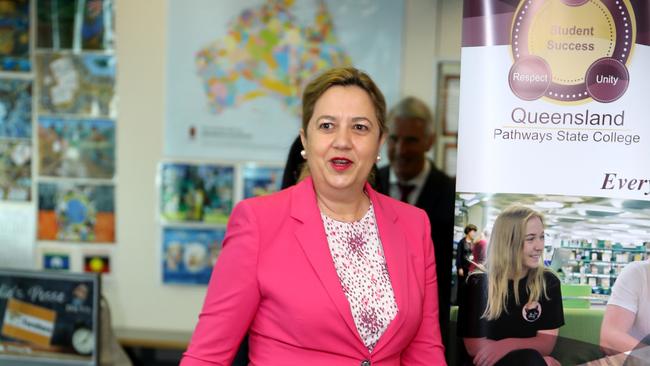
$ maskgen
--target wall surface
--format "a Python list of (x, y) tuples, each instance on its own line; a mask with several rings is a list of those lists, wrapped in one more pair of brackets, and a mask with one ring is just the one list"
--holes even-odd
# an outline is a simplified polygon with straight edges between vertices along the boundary
[[(116, 190), (117, 236), (113, 273), (104, 283), (104, 291), (111, 305), (114, 325), (118, 327), (190, 331), (194, 327), (205, 293), (205, 287), (195, 287), (162, 285), (160, 263), (160, 227), (156, 220), (156, 191), (155, 180), (157, 164), (163, 157), (163, 140), (165, 85), (165, 70), (167, 2), (162, 0), (119, 0), (116, 5), (117, 56), (118, 60), (117, 91), (119, 98), (119, 111), (117, 143), (117, 186)], [(460, 59), (460, 11), (462, 0), (406, 0), (402, 95), (415, 95), (434, 105), (435, 65), (438, 60)], [(439, 27), (450, 27), (446, 32), (435, 34)]]

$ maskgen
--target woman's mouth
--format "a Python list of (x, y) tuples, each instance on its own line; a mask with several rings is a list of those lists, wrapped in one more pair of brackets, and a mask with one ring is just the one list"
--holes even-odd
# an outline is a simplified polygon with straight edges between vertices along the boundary
[(330, 163), (333, 168), (338, 171), (343, 171), (351, 167), (353, 163), (352, 162), (352, 161), (346, 158), (340, 157), (336, 157), (332, 159), (331, 158)]

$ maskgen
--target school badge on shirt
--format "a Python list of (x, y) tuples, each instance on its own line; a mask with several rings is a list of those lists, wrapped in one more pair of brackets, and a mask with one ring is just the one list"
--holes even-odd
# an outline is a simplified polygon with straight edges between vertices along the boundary
[(542, 308), (540, 303), (536, 301), (532, 301), (534, 302), (530, 302), (523, 306), (522, 311), (522, 315), (524, 319), (528, 322), (534, 322), (540, 318), (542, 313)]

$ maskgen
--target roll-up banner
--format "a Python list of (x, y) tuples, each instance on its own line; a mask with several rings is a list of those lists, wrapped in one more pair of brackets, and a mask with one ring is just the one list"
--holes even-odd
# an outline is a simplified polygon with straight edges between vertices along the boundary
[[(565, 346), (572, 356), (561, 360), (563, 364), (577, 364), (606, 355), (600, 348), (600, 322), (619, 275), (630, 263), (648, 260), (650, 244), (650, 0), (464, 0), (457, 180), (457, 223), (478, 225), (480, 231), (492, 229), (499, 214), (507, 207), (517, 204), (543, 213), (545, 238), (543, 260), (562, 284), (564, 322), (559, 336), (595, 347), (579, 355)], [(574, 318), (576, 308), (591, 308), (595, 317)], [(563, 346), (558, 341), (554, 353)]]

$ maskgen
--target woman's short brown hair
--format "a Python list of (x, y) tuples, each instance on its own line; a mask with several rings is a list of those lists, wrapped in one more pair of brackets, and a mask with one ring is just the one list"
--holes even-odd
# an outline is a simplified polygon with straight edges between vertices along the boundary
[(384, 96), (372, 79), (365, 73), (353, 67), (339, 67), (330, 69), (321, 74), (310, 82), (304, 89), (302, 100), (302, 127), (306, 134), (307, 128), (314, 111), (315, 105), (319, 98), (330, 88), (334, 86), (357, 86), (364, 90), (370, 96), (380, 128), (380, 136), (386, 132), (386, 105)]

